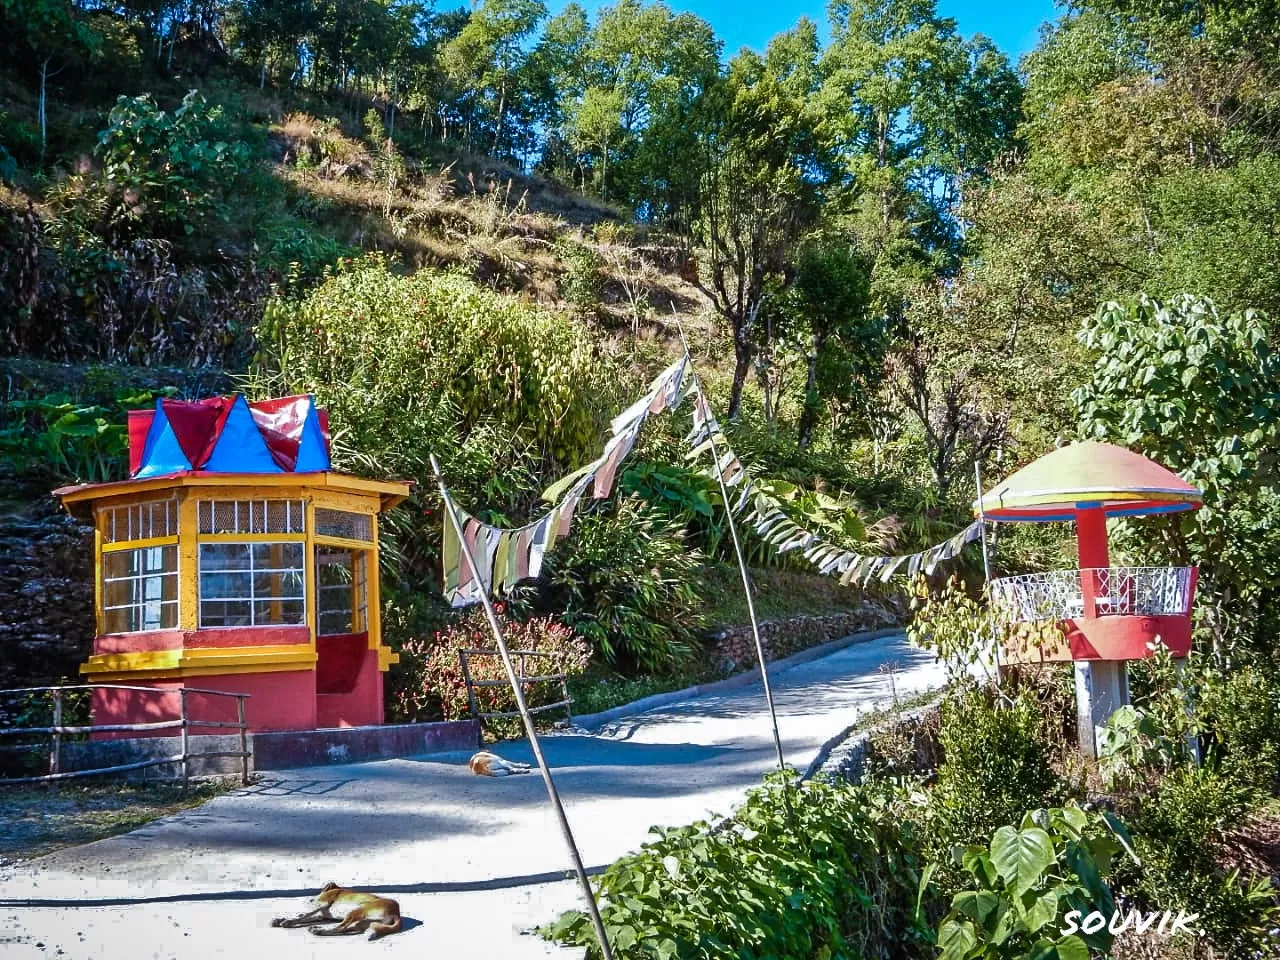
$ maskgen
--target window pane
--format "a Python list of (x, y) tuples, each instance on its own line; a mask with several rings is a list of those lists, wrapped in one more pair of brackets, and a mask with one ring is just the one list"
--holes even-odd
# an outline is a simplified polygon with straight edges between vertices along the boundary
[(253, 578), (253, 596), (258, 599), (275, 598), (302, 599), (304, 592), (303, 578), (301, 571), (291, 570), (280, 572), (254, 573)]
[(202, 626), (276, 625), (301, 624), (305, 622), (305, 599), (304, 544), (300, 542), (270, 542), (249, 544), (200, 544), (200, 620)]
[(200, 602), (201, 627), (242, 626), (252, 625), (251, 616), (251, 604), (249, 600), (239, 601), (223, 601), (213, 600)]
[(372, 541), (372, 519), (370, 515), (326, 508), (317, 508), (315, 512), (316, 533), (319, 535), (366, 541)]
[(107, 633), (114, 633), (173, 628), (177, 627), (177, 547), (173, 545), (103, 553), (102, 569), (103, 627)]
[(227, 570), (246, 571), (250, 569), (250, 554), (249, 545), (245, 544), (215, 543), (217, 544), (200, 544), (200, 567), (202, 572), (208, 570)]
[(171, 499), (104, 508), (99, 513), (98, 525), (105, 543), (113, 543), (177, 535), (176, 511), (176, 500)]
[(240, 573), (202, 573), (200, 579), (200, 598), (218, 599), (225, 598), (249, 598), (251, 594), (252, 575), (248, 572)]
[(304, 602), (300, 600), (287, 600), (273, 601), (269, 600), (254, 602), (254, 624), (259, 625), (298, 625), (304, 623)]
[(303, 542), (282, 542), (280, 543), (256, 543), (252, 545), (254, 570), (271, 570), (301, 567), (304, 547)]
[(304, 501), (298, 500), (203, 500), (198, 503), (197, 511), (199, 532), (204, 534), (257, 533), (300, 533), (304, 531), (305, 523)]

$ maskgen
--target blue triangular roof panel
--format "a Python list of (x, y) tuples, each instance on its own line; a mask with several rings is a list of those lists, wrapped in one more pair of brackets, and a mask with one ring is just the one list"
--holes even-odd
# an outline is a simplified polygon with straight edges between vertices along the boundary
[(141, 466), (134, 476), (140, 478), (159, 476), (192, 469), (192, 465), (183, 451), (171, 424), (165, 414), (161, 399), (157, 399), (156, 410), (144, 446)]
[(242, 394), (237, 394), (211, 454), (202, 469), (214, 472), (245, 473), (279, 473), (284, 472), (274, 460)]
[(328, 471), (331, 466), (329, 454), (325, 443), (318, 413), (314, 398), (308, 397), (307, 413), (301, 434), (297, 458), (294, 468), (294, 472)]

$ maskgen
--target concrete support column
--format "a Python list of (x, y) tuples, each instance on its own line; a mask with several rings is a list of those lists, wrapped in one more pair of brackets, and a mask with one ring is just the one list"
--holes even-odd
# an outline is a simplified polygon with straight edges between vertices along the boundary
[(1103, 726), (1114, 711), (1129, 703), (1129, 690), (1126, 661), (1075, 661), (1075, 686), (1077, 709), (1078, 736), (1081, 752), (1087, 757), (1096, 758), (1098, 729)]

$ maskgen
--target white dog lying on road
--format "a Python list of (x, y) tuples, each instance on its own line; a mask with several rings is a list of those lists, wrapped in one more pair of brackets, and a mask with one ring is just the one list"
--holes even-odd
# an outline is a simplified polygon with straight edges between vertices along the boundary
[(479, 751), (470, 758), (468, 765), (471, 771), (478, 775), (498, 777), (531, 772), (531, 766), (526, 763), (507, 760), (493, 753), (486, 751)]

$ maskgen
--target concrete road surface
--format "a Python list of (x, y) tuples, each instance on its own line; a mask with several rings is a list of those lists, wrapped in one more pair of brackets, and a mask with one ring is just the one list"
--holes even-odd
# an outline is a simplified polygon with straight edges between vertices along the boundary
[[(269, 956), (274, 959), (341, 956), (356, 948), (350, 938), (316, 938), (304, 930), (271, 929), (270, 918), (303, 912), (308, 897), (327, 881), (394, 896), (410, 921), (405, 932), (359, 948), (361, 954), (389, 951), (454, 958), (517, 958), (568, 955), (523, 932), (578, 903), (576, 884), (558, 880), (570, 862), (538, 774), (495, 779), (472, 776), (462, 754), (266, 773), (260, 782), (130, 833), (0, 870), (0, 955), (7, 960), (59, 956), (83, 960)], [(706, 693), (628, 717), (593, 735), (557, 735), (542, 740), (583, 857), (588, 867), (605, 865), (642, 844), (651, 825), (678, 825), (728, 811), (776, 762), (760, 684), (717, 693)], [(827, 739), (891, 699), (943, 685), (943, 670), (931, 657), (895, 635), (853, 645), (811, 662), (771, 672), (786, 761), (802, 771)], [(533, 760), (527, 740), (494, 748), (509, 759)]]

